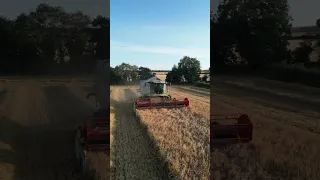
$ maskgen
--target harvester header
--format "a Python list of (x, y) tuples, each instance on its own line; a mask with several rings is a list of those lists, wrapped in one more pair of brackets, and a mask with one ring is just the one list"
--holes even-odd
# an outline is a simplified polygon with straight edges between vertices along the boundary
[(244, 114), (240, 114), (242, 115), (222, 116), (224, 115), (218, 116), (211, 116), (210, 119), (210, 134), (211, 144), (213, 147), (219, 145), (224, 145), (238, 143), (246, 143), (252, 141), (253, 129), (253, 125), (248, 115)]

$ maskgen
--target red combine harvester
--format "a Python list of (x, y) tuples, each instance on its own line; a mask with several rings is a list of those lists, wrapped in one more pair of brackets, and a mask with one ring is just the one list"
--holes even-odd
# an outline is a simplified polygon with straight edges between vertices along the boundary
[(107, 109), (100, 109), (95, 112), (93, 117), (84, 121), (83, 126), (78, 127), (76, 134), (75, 140), (75, 144), (76, 156), (78, 159), (83, 170), (86, 168), (87, 159), (87, 155), (86, 157), (88, 151), (92, 151), (109, 152), (110, 148), (110, 131), (109, 114), (109, 110)]
[(246, 143), (252, 141), (253, 129), (253, 125), (248, 115), (244, 114), (240, 115), (230, 116), (211, 116), (210, 119), (210, 137), (211, 141), (210, 143), (212, 147), (217, 147), (231, 144), (240, 143)]
[(75, 148), (76, 156), (81, 166), (84, 171), (86, 170), (87, 158), (87, 152), (91, 151), (98, 152), (105, 152), (109, 155), (110, 147), (110, 109), (109, 102), (110, 104), (109, 96), (110, 94), (108, 84), (105, 83), (105, 79), (108, 75), (106, 69), (110, 68), (109, 67), (108, 61), (98, 61), (96, 81), (93, 87), (95, 93), (87, 94), (87, 99), (91, 96), (95, 96), (96, 102), (96, 110), (91, 118), (87, 119), (83, 122), (83, 125), (78, 127), (76, 131), (75, 140)]
[(168, 93), (167, 84), (166, 82), (159, 79), (154, 75), (154, 76), (148, 79), (149, 80), (144, 80), (140, 81), (140, 93), (142, 96), (135, 101), (134, 106), (134, 112), (138, 109), (142, 109), (161, 108), (179, 108), (188, 107), (190, 102), (189, 102), (188, 98), (184, 98), (184, 100), (177, 100), (176, 98), (172, 98), (172, 96)]

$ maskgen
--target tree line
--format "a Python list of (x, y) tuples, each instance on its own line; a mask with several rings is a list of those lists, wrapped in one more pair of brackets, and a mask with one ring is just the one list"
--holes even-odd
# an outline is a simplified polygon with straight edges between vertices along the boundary
[[(201, 69), (201, 65), (200, 61), (195, 58), (187, 57), (189, 56), (185, 56), (179, 61), (178, 65), (173, 66), (171, 71), (169, 71), (166, 77), (166, 81), (172, 83), (178, 83), (182, 82), (195, 83), (201, 81), (206, 82), (208, 77), (206, 75), (200, 78)], [(153, 74), (152, 70), (146, 67), (139, 67), (135, 65), (131, 65), (126, 63), (123, 63), (113, 68), (114, 67), (110, 67), (110, 76), (111, 84), (120, 84), (126, 82), (144, 80), (151, 78)]]
[(43, 74), (66, 73), (92, 73), (96, 64), (96, 59), (109, 59), (110, 55), (110, 22), (109, 18), (99, 16), (92, 18), (80, 11), (72, 12), (66, 12), (61, 6), (53, 6), (43, 3), (37, 6), (34, 10), (27, 13), (22, 13), (12, 20), (4, 16), (0, 17), (0, 34), (1, 38), (0, 59), (0, 74)]
[[(293, 18), (289, 15), (290, 8), (287, 0), (268, 1), (262, 0), (221, 0), (216, 12), (211, 12), (211, 41), (210, 46), (212, 73), (244, 74), (257, 76), (257, 75), (280, 80), (305, 83), (309, 81), (307, 84), (316, 86), (316, 82), (311, 82), (310, 78), (315, 77), (320, 77), (319, 69), (320, 65), (320, 61), (314, 62), (310, 61), (310, 54), (315, 50), (310, 41), (303, 41), (297, 48), (292, 50), (288, 48), (289, 42), (292, 37), (291, 31)], [(317, 24), (320, 25), (320, 20)], [(319, 40), (317, 40), (320, 46)]]

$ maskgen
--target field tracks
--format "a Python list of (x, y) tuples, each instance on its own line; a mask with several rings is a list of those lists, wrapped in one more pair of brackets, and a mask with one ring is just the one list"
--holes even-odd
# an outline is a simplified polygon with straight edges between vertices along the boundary
[(111, 116), (112, 120), (112, 142), (111, 146), (113, 150), (111, 154), (111, 159), (112, 163), (111, 170), (111, 178), (114, 179), (169, 179), (167, 170), (163, 169), (163, 164), (158, 158), (157, 152), (154, 148), (152, 141), (145, 130), (137, 120), (133, 111), (133, 101), (137, 98), (137, 94), (131, 89), (123, 87), (113, 87), (111, 94), (111, 112), (114, 112)]
[(0, 88), (4, 87), (8, 91), (0, 97), (0, 109), (5, 112), (5, 117), (0, 117), (0, 179), (8, 180), (25, 178), (37, 180), (48, 179), (66, 179), (74, 180), (95, 179), (104, 180), (109, 179), (109, 155), (101, 154), (88, 154), (90, 166), (87, 177), (77, 170), (78, 163), (75, 157), (73, 138), (77, 125), (82, 124), (83, 120), (91, 116), (94, 109), (94, 103), (90, 106), (91, 101), (84, 98), (86, 94), (83, 90), (93, 85), (89, 83), (76, 83), (70, 84), (62, 82), (60, 83), (42, 83), (34, 80), (28, 81), (24, 80), (20, 82), (8, 82), (0, 84)]

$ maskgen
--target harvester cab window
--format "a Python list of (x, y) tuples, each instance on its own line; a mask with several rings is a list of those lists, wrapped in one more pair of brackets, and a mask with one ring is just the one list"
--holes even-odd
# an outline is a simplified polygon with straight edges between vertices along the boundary
[(163, 94), (164, 92), (164, 84), (158, 83), (154, 85), (156, 86), (154, 87), (155, 89), (155, 93), (158, 94)]

